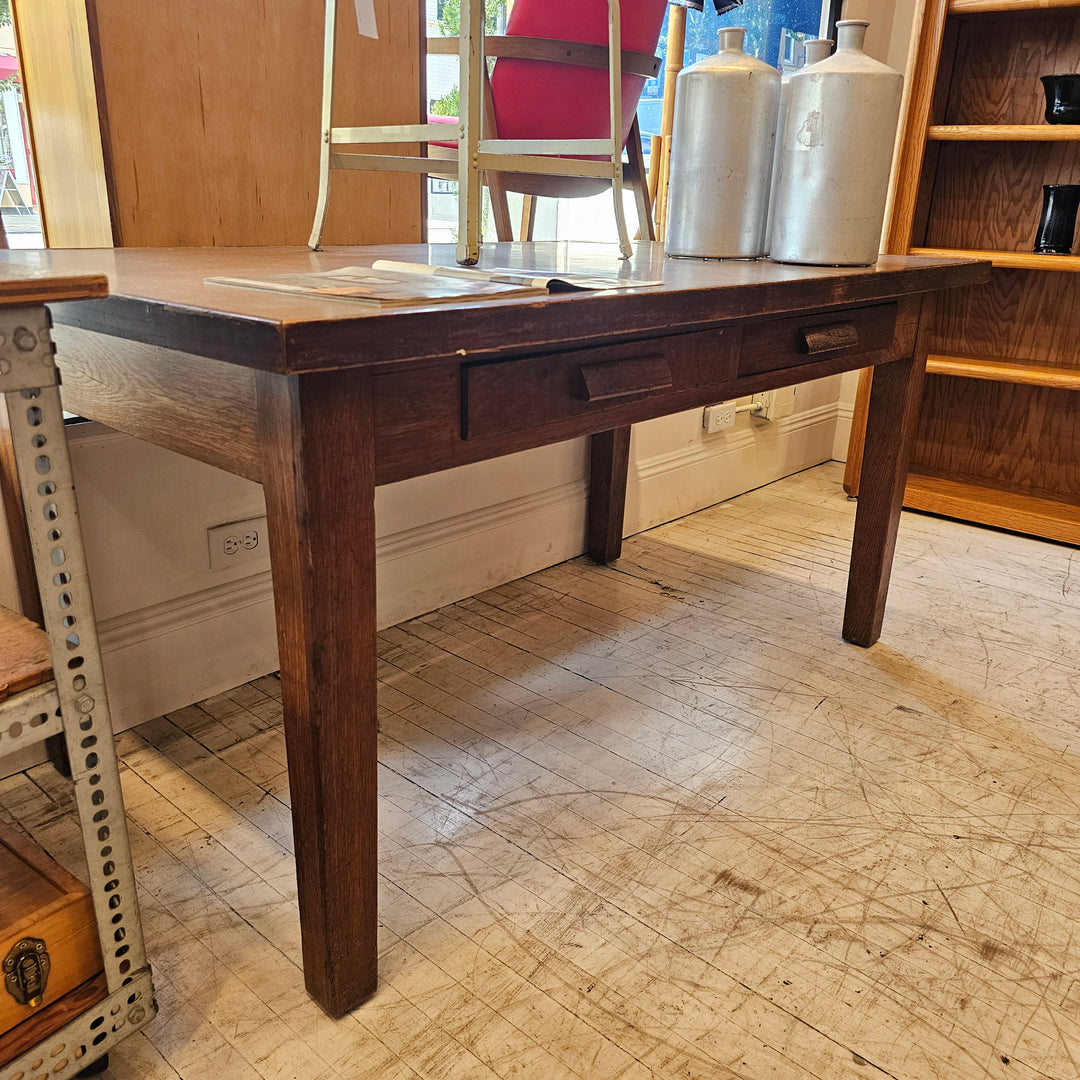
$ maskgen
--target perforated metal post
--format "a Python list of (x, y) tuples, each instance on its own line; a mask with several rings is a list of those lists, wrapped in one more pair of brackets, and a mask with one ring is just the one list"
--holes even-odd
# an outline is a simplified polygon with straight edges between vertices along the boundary
[[(62, 1080), (79, 1072), (121, 1038), (149, 1022), (156, 1011), (140, 921), (117, 762), (80, 528), (47, 310), (39, 307), (0, 309), (0, 391), (6, 395), (10, 428), (54, 670), (55, 697), (47, 698), (50, 687), (42, 687), (30, 704), (35, 709), (58, 703), (71, 768), (109, 997), (0, 1070), (0, 1080)], [(34, 737), (46, 735), (53, 724), (42, 724)]]

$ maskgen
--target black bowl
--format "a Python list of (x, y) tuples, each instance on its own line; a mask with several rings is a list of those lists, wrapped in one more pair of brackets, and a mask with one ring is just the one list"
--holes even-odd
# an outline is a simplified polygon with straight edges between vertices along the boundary
[(1052, 124), (1080, 124), (1080, 74), (1058, 74), (1041, 76), (1046, 98), (1045, 120)]

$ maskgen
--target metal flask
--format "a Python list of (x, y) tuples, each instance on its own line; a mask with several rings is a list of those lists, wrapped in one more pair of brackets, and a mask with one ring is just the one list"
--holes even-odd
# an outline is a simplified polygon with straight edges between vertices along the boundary
[(791, 75), (771, 224), (770, 257), (776, 261), (822, 265), (869, 265), (877, 260), (903, 83), (902, 75), (862, 52), (868, 23), (859, 19), (837, 22), (837, 51), (830, 57)]
[[(775, 192), (779, 171), (779, 161), (783, 144), (782, 136), (787, 112), (787, 106), (790, 93), (790, 74), (782, 77), (777, 124), (777, 137), (775, 141), (767, 224), (765, 253), (769, 255), (771, 247), (772, 217), (775, 204)], [(802, 70), (828, 57), (831, 52), (833, 44), (832, 39), (811, 39), (804, 42), (804, 62)]]
[(720, 52), (685, 69), (677, 76), (670, 164), (664, 251), (670, 256), (754, 259), (764, 254), (765, 231), (781, 78), (776, 69), (742, 52), (745, 28), (728, 28), (720, 31)]

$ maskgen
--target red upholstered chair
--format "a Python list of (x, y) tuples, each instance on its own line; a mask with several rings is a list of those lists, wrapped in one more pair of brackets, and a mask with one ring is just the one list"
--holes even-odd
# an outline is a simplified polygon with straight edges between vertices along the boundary
[[(505, 191), (570, 197), (591, 194), (628, 179), (635, 188), (643, 236), (652, 234), (641, 148), (634, 117), (645, 79), (658, 73), (659, 60), (653, 55), (668, 0), (514, 0), (505, 37), (482, 36), (482, 0), (466, 0), (462, 7), (471, 6), (474, 33), (463, 30), (463, 39), (429, 38), (429, 54), (460, 54), (462, 117), (430, 117), (427, 124), (356, 128), (331, 126), (335, 14), (337, 0), (324, 0), (326, 17), (323, 116), (319, 197), (310, 244), (318, 246), (329, 193), (329, 171), (338, 168), (416, 171), (459, 178), (459, 262), (475, 262), (478, 252), (479, 172), (491, 189), (499, 238), (511, 239)], [(337, 144), (425, 143), (430, 156), (384, 155), (335, 151)], [(610, 117), (614, 86), (619, 92), (622, 124), (613, 142)], [(457, 137), (473, 148), (468, 154), (457, 154), (457, 140), (442, 137), (447, 122), (458, 125)], [(616, 217), (624, 256), (629, 254), (620, 200), (616, 200)], [(619, 79), (609, 69), (610, 48), (617, 48)], [(449, 152), (457, 158), (457, 167), (431, 160)], [(570, 176), (550, 171), (554, 162), (564, 162)], [(619, 147), (626, 147), (630, 165), (621, 167)], [(482, 55), (496, 60), (490, 78)]]
[[(485, 53), (496, 60), (485, 90), (485, 135), (490, 138), (525, 140), (545, 139), (562, 140), (606, 137), (609, 132), (609, 102), (607, 69), (608, 9), (606, 0), (514, 0), (504, 36), (485, 36)], [(635, 193), (641, 234), (652, 238), (652, 225), (636, 111), (645, 82), (657, 72), (660, 63), (654, 54), (668, 0), (622, 0), (620, 6), (622, 46), (621, 82), (622, 138), (629, 159), (623, 176)], [(513, 240), (506, 191), (526, 194), (521, 239), (531, 239), (532, 196), (567, 198), (595, 195), (609, 188), (608, 181), (592, 177), (503, 172), (486, 174), (498, 239)], [(430, 144), (429, 153), (437, 158), (442, 150), (456, 150), (456, 142), (449, 140)], [(457, 124), (457, 117), (430, 115), (429, 123)], [(448, 39), (431, 39), (428, 51), (444, 51)]]
[[(500, 139), (571, 139), (603, 137), (609, 132), (607, 73), (603, 70), (569, 65), (565, 62), (517, 59), (505, 56), (495, 61), (490, 81), (494, 129)], [(623, 0), (620, 6), (623, 54), (622, 93), (622, 142), (627, 146), (630, 169), (627, 178), (637, 193), (639, 221), (643, 236), (651, 228), (636, 110), (647, 76), (642, 73), (642, 59), (648, 64), (657, 45), (668, 0)], [(515, 0), (506, 26), (506, 38), (572, 40), (605, 49), (607, 40), (607, 5), (605, 0)], [(556, 197), (578, 197), (603, 191), (608, 183), (594, 178), (504, 172), (491, 178), (492, 201), (505, 200), (505, 191)]]

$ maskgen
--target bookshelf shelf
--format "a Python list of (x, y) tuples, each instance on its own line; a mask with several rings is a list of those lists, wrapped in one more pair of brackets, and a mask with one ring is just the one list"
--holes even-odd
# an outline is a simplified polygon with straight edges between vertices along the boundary
[(1080, 367), (1049, 366), (1001, 359), (979, 359), (931, 354), (926, 362), (928, 374), (943, 375), (991, 381), (996, 381), (1071, 390), (1080, 390)]
[(928, 140), (944, 142), (963, 142), (968, 141), (993, 142), (1080, 142), (1080, 125), (1024, 124), (942, 124), (930, 126), (927, 133)]

